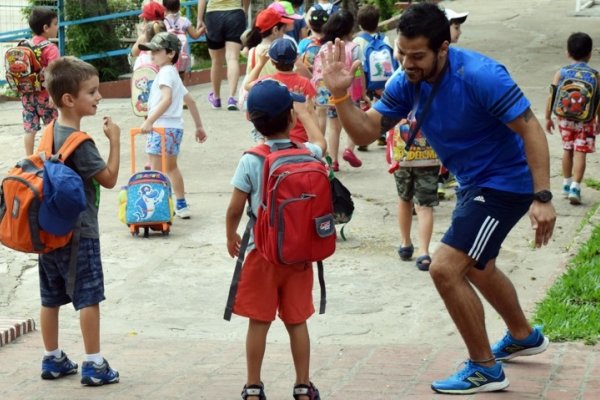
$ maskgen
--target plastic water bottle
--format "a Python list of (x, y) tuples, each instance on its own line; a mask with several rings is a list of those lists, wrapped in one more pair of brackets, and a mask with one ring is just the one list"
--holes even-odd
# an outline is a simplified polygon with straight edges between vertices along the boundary
[(362, 87), (361, 80), (362, 72), (362, 68), (359, 66), (356, 70), (354, 77), (351, 84), (351, 99), (354, 101), (359, 101), (362, 97)]

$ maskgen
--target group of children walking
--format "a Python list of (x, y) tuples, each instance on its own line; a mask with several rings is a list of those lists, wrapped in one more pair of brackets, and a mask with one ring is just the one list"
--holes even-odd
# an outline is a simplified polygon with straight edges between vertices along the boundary
[[(274, 148), (301, 141), (317, 158), (330, 154), (333, 172), (339, 170), (338, 156), (341, 127), (334, 105), (350, 97), (360, 107), (368, 107), (381, 96), (385, 82), (394, 72), (393, 47), (378, 33), (379, 10), (371, 5), (363, 6), (358, 12), (358, 23), (362, 31), (353, 37), (354, 15), (326, 1), (321, 0), (306, 13), (306, 30), (300, 22), (296, 8), (283, 0), (258, 13), (251, 29), (244, 37), (249, 50), (247, 75), (243, 84), (247, 96), (245, 108), (260, 141)], [(98, 230), (98, 186), (113, 188), (117, 181), (120, 156), (120, 128), (109, 118), (105, 116), (103, 130), (110, 143), (108, 159), (104, 161), (93, 141), (84, 142), (72, 155), (70, 166), (83, 177), (88, 206), (81, 219), (81, 239), (77, 260), (77, 278), (72, 296), (65, 293), (71, 247), (66, 247), (39, 257), (41, 304), (40, 322), (45, 350), (42, 362), (42, 379), (53, 379), (76, 373), (79, 366), (69, 359), (58, 343), (58, 314), (60, 306), (71, 302), (79, 312), (86, 356), (81, 371), (83, 384), (95, 386), (119, 381), (119, 373), (110, 367), (100, 350), (99, 303), (105, 299)], [(296, 373), (293, 395), (298, 400), (320, 400), (319, 392), (310, 379), (310, 342), (306, 321), (314, 312), (312, 301), (312, 268), (305, 264), (294, 267), (273, 265), (250, 245), (233, 311), (249, 319), (247, 342), (247, 381), (242, 392), (242, 399), (266, 399), (261, 370), (269, 327), (278, 312), (289, 334)], [(182, 42), (169, 26), (196, 38), (203, 34), (179, 14), (180, 1), (164, 0), (164, 8), (155, 2), (148, 3), (141, 12), (146, 24), (132, 50), (139, 64), (152, 63), (159, 67), (148, 97), (148, 114), (140, 129), (147, 134), (146, 150), (152, 169), (160, 169), (161, 137), (152, 130), (158, 126), (166, 128), (167, 170), (176, 199), (175, 213), (182, 218), (190, 218), (182, 176), (177, 161), (183, 136), (183, 108), (187, 105), (195, 125), (195, 141), (202, 143), (207, 139), (196, 103), (181, 80)], [(58, 20), (56, 13), (48, 8), (34, 7), (28, 20), (34, 36), (26, 45), (38, 52), (45, 80), (43, 87), (22, 93), (26, 154), (33, 154), (35, 134), (43, 124), (54, 122), (55, 149), (73, 132), (80, 130), (81, 118), (95, 114), (100, 100), (98, 72), (92, 66), (73, 57), (59, 57), (58, 50), (49, 40), (57, 36)], [(555, 128), (554, 113), (563, 144), (563, 193), (572, 204), (581, 204), (581, 183), (585, 172), (586, 154), (595, 152), (595, 139), (600, 123), (598, 113), (599, 73), (589, 66), (592, 48), (592, 39), (584, 32), (569, 36), (567, 48), (572, 63), (558, 71), (553, 79), (545, 115), (547, 132)], [(226, 217), (227, 250), (232, 257), (239, 256), (241, 237), (236, 233), (247, 202), (255, 216), (259, 204), (263, 160), (247, 153), (241, 159), (232, 179), (233, 191)], [(323, 81), (321, 58), (329, 56), (327, 43), (339, 38), (346, 43), (344, 59), (348, 65), (359, 64), (353, 85), (345, 96), (333, 100)], [(426, 180), (435, 194), (437, 174), (411, 174), (413, 168), (401, 166), (396, 181), (400, 200), (411, 204), (415, 195), (417, 204), (432, 208), (438, 200), (413, 190)], [(341, 157), (354, 168), (363, 164), (354, 152), (355, 144), (348, 138)], [(428, 246), (431, 228), (421, 237), (421, 269), (426, 270), (430, 260)], [(413, 249), (409, 223), (399, 251), (401, 258), (411, 258)], [(467, 14), (448, 14), (453, 36), (457, 40)], [(371, 57), (375, 40), (382, 58), (377, 65)], [(433, 218), (418, 213), (425, 227), (432, 225)], [(399, 211), (408, 219), (409, 207), (400, 207)], [(376, 72), (382, 74), (378, 85)], [(287, 36), (295, 28), (295, 37)]]

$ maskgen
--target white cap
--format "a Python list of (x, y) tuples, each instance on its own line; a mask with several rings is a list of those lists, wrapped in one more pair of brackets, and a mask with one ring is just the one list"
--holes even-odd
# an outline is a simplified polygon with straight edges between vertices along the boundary
[(469, 13), (470, 12), (463, 12), (459, 13), (447, 8), (446, 7), (445, 12), (445, 13), (449, 21), (455, 21), (455, 22), (460, 24), (464, 23)]

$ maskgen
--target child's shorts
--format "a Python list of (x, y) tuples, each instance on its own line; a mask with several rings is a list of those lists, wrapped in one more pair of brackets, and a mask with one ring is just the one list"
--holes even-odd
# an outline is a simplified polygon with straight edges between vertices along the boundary
[(489, 188), (476, 187), (472, 188), (462, 189), (457, 190), (457, 200), (450, 227), (442, 238), (442, 242), (449, 246), (462, 251), (474, 260), (478, 269), (484, 269), (488, 261), (497, 258), (503, 241), (514, 226), (528, 210), (533, 200), (533, 194), (524, 194), (507, 192)]
[(572, 150), (584, 153), (591, 153), (595, 152), (595, 121), (585, 122), (576, 122), (560, 118), (558, 120), (558, 128), (562, 138), (563, 150)]
[[(173, 156), (177, 156), (180, 151), (180, 147), (183, 136), (183, 129), (169, 128), (165, 128), (166, 144), (166, 149), (167, 155)], [(146, 154), (157, 155), (162, 155), (161, 144), (161, 136), (157, 133), (153, 131), (147, 135), (146, 150)]]
[(394, 174), (398, 196), (405, 201), (410, 201), (414, 199), (416, 205), (427, 207), (433, 207), (439, 204), (437, 192), (437, 184), (438, 180), (439, 166), (430, 166), (428, 167), (400, 167)]
[(22, 95), (21, 99), (23, 107), (22, 115), (24, 128), (25, 132), (38, 132), (41, 128), (40, 119), (43, 120), (45, 126), (58, 117), (58, 113), (56, 108), (50, 106), (50, 98), (48, 92), (45, 90), (41, 92), (27, 93)]
[(80, 238), (75, 286), (72, 299), (67, 295), (66, 290), (71, 250), (71, 244), (49, 253), (40, 255), (38, 261), (41, 300), (41, 304), (46, 307), (57, 307), (72, 302), (76, 311), (83, 308), (97, 304), (105, 300), (104, 291), (103, 274), (101, 260), (99, 239)]
[(247, 253), (242, 270), (233, 310), (235, 314), (260, 321), (269, 322), (274, 321), (278, 309), (280, 319), (287, 324), (297, 324), (305, 322), (315, 311), (312, 298), (313, 278), (313, 270), (311, 265), (278, 265), (270, 263), (255, 249)]

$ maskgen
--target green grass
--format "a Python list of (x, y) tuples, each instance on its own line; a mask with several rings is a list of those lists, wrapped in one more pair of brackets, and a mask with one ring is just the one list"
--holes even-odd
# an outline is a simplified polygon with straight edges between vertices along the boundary
[(600, 190), (600, 181), (596, 180), (592, 178), (586, 178), (585, 177), (584, 182), (586, 186), (596, 190)]
[(591, 237), (570, 262), (564, 275), (559, 278), (548, 292), (544, 300), (537, 305), (535, 314), (533, 318), (534, 323), (544, 325), (544, 333), (553, 341), (583, 341), (587, 344), (596, 344), (600, 339), (600, 226), (596, 226)]

